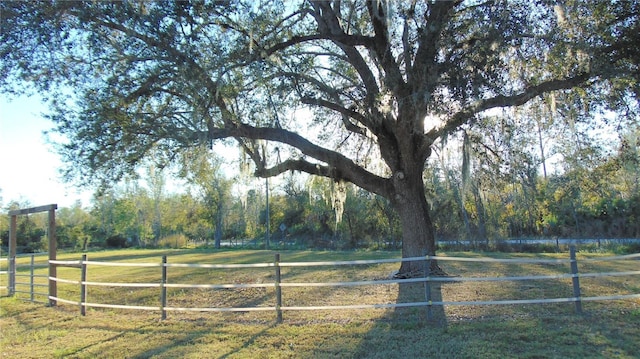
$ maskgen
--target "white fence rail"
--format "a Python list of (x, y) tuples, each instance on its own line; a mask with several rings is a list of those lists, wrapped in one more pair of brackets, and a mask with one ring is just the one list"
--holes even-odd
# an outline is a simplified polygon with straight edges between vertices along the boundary
[[(382, 309), (423, 306), (464, 306), (563, 303), (574, 303), (577, 312), (582, 312), (581, 303), (585, 301), (600, 301), (634, 299), (640, 298), (640, 293), (585, 297), (581, 295), (579, 279), (616, 276), (640, 276), (640, 270), (593, 273), (578, 273), (577, 267), (578, 261), (573, 247), (568, 259), (510, 259), (431, 256), (395, 259), (338, 261), (296, 262), (281, 262), (277, 253), (273, 262), (246, 264), (197, 264), (167, 263), (167, 256), (163, 257), (162, 263), (133, 263), (90, 261), (85, 254), (81, 260), (48, 260), (49, 265), (60, 267), (71, 267), (80, 269), (80, 279), (74, 279), (34, 275), (34, 262), (32, 256), (30, 274), (20, 275), (31, 278), (29, 283), (19, 282), (14, 284), (29, 285), (29, 291), (15, 291), (29, 294), (32, 301), (35, 295), (45, 295), (34, 290), (37, 286), (47, 286), (34, 283), (34, 278), (45, 277), (50, 281), (80, 286), (80, 296), (77, 300), (48, 295), (49, 302), (78, 305), (82, 314), (86, 314), (86, 308), (105, 308), (160, 311), (164, 320), (168, 311), (215, 312), (234, 312), (275, 311), (278, 322), (282, 321), (282, 312), (288, 311), (362, 309)], [(418, 278), (323, 282), (291, 282), (283, 280), (280, 272), (282, 268), (332, 266), (352, 266), (423, 261), (427, 269), (431, 260), (444, 261), (475, 262), (521, 264), (569, 264), (571, 269), (568, 273), (548, 275), (527, 275), (504, 277), (449, 277), (425, 276)], [(405, 283), (425, 283), (425, 297), (423, 301), (412, 302), (344, 305), (288, 306), (282, 305), (282, 289), (301, 287), (349, 287)], [(559, 279), (572, 279), (573, 296), (561, 298), (553, 298), (463, 301), (444, 301), (431, 298), (431, 286), (439, 282), (490, 282), (513, 281), (556, 280)], [(182, 307), (172, 306), (167, 303), (167, 288), (194, 289), (225, 289), (274, 288), (273, 305), (238, 307)], [(172, 268), (235, 269), (258, 268), (266, 268), (275, 272), (274, 282), (259, 283), (167, 283), (167, 271)], [(160, 299), (157, 306), (96, 303), (87, 300), (88, 287), (158, 288)], [(134, 267), (158, 268), (162, 278), (159, 282), (141, 283), (111, 282), (90, 281), (87, 277), (87, 270), (89, 266)], [(640, 254), (581, 259), (579, 262), (635, 260), (640, 259)]]

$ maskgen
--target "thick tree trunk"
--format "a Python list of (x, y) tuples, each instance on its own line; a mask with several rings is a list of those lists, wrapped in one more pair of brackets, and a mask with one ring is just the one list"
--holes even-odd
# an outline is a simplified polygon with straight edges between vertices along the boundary
[[(402, 231), (402, 258), (418, 257), (429, 255), (435, 255), (435, 239), (434, 228), (430, 217), (429, 208), (425, 195), (424, 185), (421, 175), (413, 179), (406, 178), (396, 179), (395, 196), (393, 203), (399, 215)], [(410, 261), (403, 262), (397, 276), (400, 277), (410, 277), (420, 275), (424, 273), (424, 261)], [(432, 261), (430, 271), (433, 274), (443, 274), (442, 270), (438, 266), (436, 261)]]

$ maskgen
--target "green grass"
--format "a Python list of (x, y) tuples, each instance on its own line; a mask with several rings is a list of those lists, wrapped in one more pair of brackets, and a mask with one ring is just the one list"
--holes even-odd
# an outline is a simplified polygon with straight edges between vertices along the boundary
[[(325, 311), (284, 311), (284, 323), (276, 325), (274, 312), (210, 313), (169, 312), (167, 320), (161, 321), (159, 312), (89, 309), (85, 317), (80, 316), (77, 306), (60, 304), (56, 308), (5, 297), (0, 299), (0, 356), (11, 358), (360, 358), (403, 358), (426, 357), (451, 358), (640, 358), (640, 300), (583, 302), (584, 314), (577, 315), (571, 303), (535, 305), (485, 306), (450, 306), (435, 310), (435, 321), (427, 322), (422, 308)], [(422, 285), (395, 285), (389, 284), (363, 287), (313, 288), (283, 288), (283, 305), (345, 305), (357, 303), (389, 303), (425, 300)], [(434, 298), (446, 301), (572, 297), (570, 280), (517, 282), (450, 282), (432, 287)], [(146, 262), (160, 263), (162, 254), (169, 255), (169, 263), (252, 263), (273, 261), (274, 252), (229, 250), (212, 252), (196, 250), (167, 251), (151, 250), (124, 250), (89, 253), (89, 260)], [(171, 289), (167, 295), (169, 306), (273, 306), (273, 288), (217, 289)], [(387, 277), (399, 264), (298, 268), (282, 268), (283, 281), (294, 282), (310, 281), (315, 282), (379, 279)], [(169, 268), (169, 283), (253, 283), (273, 281), (273, 268), (229, 270), (183, 268)], [(469, 276), (500, 276), (567, 273), (568, 265), (444, 262), (440, 265), (452, 275)], [(89, 287), (89, 302), (97, 302), (139, 305), (159, 305), (158, 289)], [(103, 267), (91, 266), (88, 275), (89, 281), (158, 282), (161, 268)], [(638, 293), (640, 281), (637, 277), (580, 278), (584, 296)], [(281, 257), (282, 262), (396, 258), (400, 255), (392, 252), (339, 252), (283, 251)], [(580, 262), (580, 272), (632, 271), (640, 269), (640, 261)], [(517, 255), (462, 253), (446, 253), (446, 255), (538, 258), (566, 258), (567, 254)], [(77, 301), (79, 291), (75, 285), (60, 285), (59, 296)], [(59, 268), (60, 278), (79, 279), (79, 269)], [(80, 259), (80, 254), (62, 254), (59, 259)], [(605, 254), (580, 254), (579, 258), (605, 256)], [(22, 257), (20, 269), (29, 260)], [(36, 272), (47, 273), (44, 267)]]

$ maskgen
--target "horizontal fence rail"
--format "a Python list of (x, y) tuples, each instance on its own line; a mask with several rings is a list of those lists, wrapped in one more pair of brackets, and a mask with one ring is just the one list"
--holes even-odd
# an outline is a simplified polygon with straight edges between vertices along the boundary
[[(47, 285), (34, 283), (35, 278), (44, 277), (51, 281), (80, 286), (80, 298), (76, 300), (49, 295), (48, 299), (55, 302), (79, 306), (82, 314), (85, 315), (86, 308), (103, 308), (160, 311), (164, 320), (168, 311), (181, 312), (240, 312), (271, 311), (276, 312), (278, 322), (282, 322), (282, 311), (365, 309), (383, 309), (409, 307), (503, 305), (559, 303), (575, 303), (577, 313), (582, 311), (581, 303), (587, 301), (597, 301), (639, 299), (640, 293), (607, 295), (601, 296), (582, 296), (579, 279), (584, 278), (635, 276), (640, 275), (640, 270), (633, 270), (617, 272), (579, 273), (577, 269), (578, 261), (573, 246), (568, 259), (554, 259), (462, 257), (432, 256), (370, 260), (298, 262), (281, 262), (278, 254), (273, 262), (245, 264), (214, 264), (168, 263), (166, 255), (160, 263), (106, 262), (88, 260), (85, 254), (81, 260), (49, 260), (49, 266), (76, 268), (81, 272), (80, 279), (67, 279), (34, 274), (32, 257), (30, 274), (21, 274), (16, 276), (30, 277), (29, 283), (17, 282), (13, 284), (30, 286), (30, 292), (22, 290), (16, 292), (31, 293), (31, 301), (35, 294), (41, 295), (45, 293), (34, 293), (34, 288)], [(528, 275), (497, 277), (454, 277), (424, 276), (416, 278), (321, 282), (296, 282), (283, 280), (280, 272), (281, 268), (301, 268), (373, 265), (422, 261), (426, 265), (431, 261), (450, 261), (518, 264), (570, 264), (570, 272), (550, 275)], [(303, 287), (346, 287), (403, 284), (406, 283), (425, 283), (425, 300), (412, 302), (340, 305), (325, 305), (291, 306), (282, 305), (282, 290), (288, 288)], [(430, 286), (442, 282), (465, 282), (542, 281), (564, 279), (572, 281), (573, 296), (561, 298), (545, 298), (467, 301), (455, 301), (433, 300), (430, 293)], [(239, 307), (185, 307), (168, 305), (167, 289), (204, 289), (217, 290), (250, 288), (275, 289), (271, 305)], [(219, 269), (268, 269), (275, 280), (261, 283), (168, 283), (168, 270), (176, 268)], [(157, 288), (160, 300), (157, 305), (134, 305), (98, 303), (88, 300), (88, 287), (141, 288)], [(139, 268), (158, 268), (159, 281), (142, 283), (116, 282), (105, 282), (89, 279), (87, 274), (88, 268), (94, 266), (126, 267)], [(640, 253), (627, 255), (581, 259), (580, 263), (632, 260), (640, 260)]]

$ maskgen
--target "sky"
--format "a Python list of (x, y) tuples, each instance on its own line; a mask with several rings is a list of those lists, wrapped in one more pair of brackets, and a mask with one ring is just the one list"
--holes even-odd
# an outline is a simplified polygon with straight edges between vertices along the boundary
[[(60, 170), (64, 165), (50, 140), (57, 134), (47, 136), (45, 132), (51, 130), (55, 125), (42, 115), (47, 111), (47, 107), (38, 96), (8, 97), (0, 94), (0, 209), (5, 209), (12, 202), (17, 202), (24, 208), (52, 204), (57, 204), (59, 208), (72, 207), (79, 201), (84, 209), (92, 206), (93, 189), (79, 188), (62, 180)], [(221, 145), (215, 147), (216, 153), (224, 158), (228, 164), (223, 167), (224, 173), (236, 171), (238, 152), (236, 147), (226, 147)], [(166, 174), (165, 192), (170, 193), (182, 192), (185, 183)], [(259, 187), (262, 182), (254, 184)]]
[(44, 132), (51, 129), (54, 125), (41, 114), (48, 109), (37, 96), (8, 97), (3, 94), (0, 98), (0, 207), (6, 207), (10, 202), (17, 201), (22, 205), (37, 206), (52, 204), (58, 204), (59, 208), (72, 206), (79, 200), (85, 208), (89, 206), (93, 191), (79, 189), (71, 184), (63, 183), (59, 170), (62, 166), (61, 159), (55, 152), (52, 144), (48, 142)]

